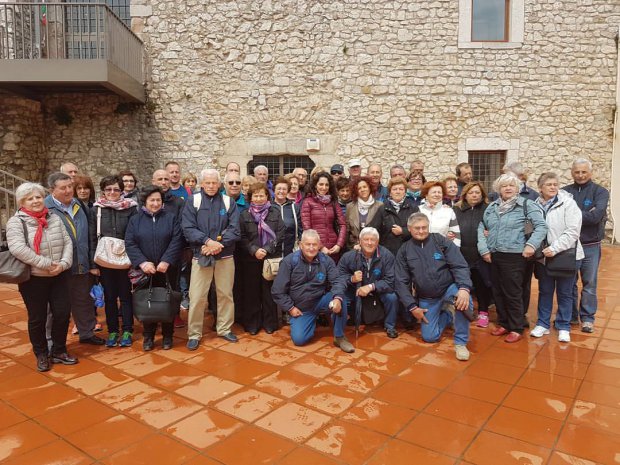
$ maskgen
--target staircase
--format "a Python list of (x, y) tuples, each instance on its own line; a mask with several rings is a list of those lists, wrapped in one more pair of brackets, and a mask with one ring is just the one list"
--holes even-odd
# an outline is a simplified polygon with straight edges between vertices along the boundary
[(6, 221), (15, 213), (18, 208), (15, 196), (15, 189), (21, 184), (28, 181), (25, 179), (14, 175), (6, 171), (0, 170), (0, 246), (6, 241), (5, 230)]

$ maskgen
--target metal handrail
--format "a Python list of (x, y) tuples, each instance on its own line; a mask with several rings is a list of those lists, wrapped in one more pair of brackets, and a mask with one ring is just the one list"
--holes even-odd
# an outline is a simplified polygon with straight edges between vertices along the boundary
[[(7, 220), (14, 214), (17, 209), (17, 204), (15, 196), (15, 189), (21, 184), (28, 181), (25, 179), (3, 170), (0, 170), (0, 230), (3, 230)], [(1, 234), (4, 231), (0, 231)]]
[(81, 59), (106, 59), (138, 81), (143, 83), (143, 44), (136, 34), (104, 3), (0, 3), (0, 60)]

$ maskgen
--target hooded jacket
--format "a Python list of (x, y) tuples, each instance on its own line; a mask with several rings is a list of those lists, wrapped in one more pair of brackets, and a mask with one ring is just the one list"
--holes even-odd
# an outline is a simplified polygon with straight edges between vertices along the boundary
[[(582, 222), (579, 208), (573, 199), (571, 194), (563, 190), (559, 190), (556, 198), (548, 209), (544, 214), (545, 220), (548, 228), (546, 239), (548, 245), (556, 254), (577, 246), (576, 260), (579, 260), (585, 257), (579, 238)], [(540, 205), (541, 197), (536, 201)]]

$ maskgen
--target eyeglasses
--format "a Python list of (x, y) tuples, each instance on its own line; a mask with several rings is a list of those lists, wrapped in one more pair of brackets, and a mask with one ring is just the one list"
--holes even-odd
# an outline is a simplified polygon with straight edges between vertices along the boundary
[(232, 186), (233, 185), (241, 185), (241, 181), (228, 181), (228, 185)]
[(135, 183), (135, 180), (133, 179), (123, 179), (123, 181), (122, 179), (123, 183)]
[(108, 193), (121, 192), (121, 189), (119, 188), (106, 188), (105, 187), (104, 192)]

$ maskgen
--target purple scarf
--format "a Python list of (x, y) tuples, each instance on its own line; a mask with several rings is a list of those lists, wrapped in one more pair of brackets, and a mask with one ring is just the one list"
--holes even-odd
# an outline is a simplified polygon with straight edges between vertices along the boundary
[(252, 202), (248, 210), (258, 227), (258, 233), (260, 245), (261, 247), (265, 247), (268, 243), (276, 238), (275, 232), (269, 227), (265, 221), (271, 206), (269, 201), (262, 205), (258, 205)]

